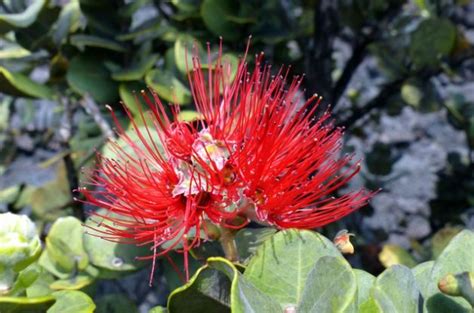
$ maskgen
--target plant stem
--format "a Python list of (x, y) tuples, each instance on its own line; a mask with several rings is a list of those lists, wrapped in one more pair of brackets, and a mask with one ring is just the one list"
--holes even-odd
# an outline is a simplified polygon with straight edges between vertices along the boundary
[(221, 230), (220, 242), (222, 247), (224, 251), (225, 257), (230, 261), (235, 262), (233, 261), (238, 261), (238, 254), (236, 245), (235, 240), (235, 235), (234, 231), (228, 228), (222, 227)]

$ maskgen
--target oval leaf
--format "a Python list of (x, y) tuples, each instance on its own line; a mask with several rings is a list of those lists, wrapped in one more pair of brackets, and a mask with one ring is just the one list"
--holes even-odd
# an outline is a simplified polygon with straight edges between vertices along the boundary
[(71, 60), (68, 72), (66, 77), (69, 84), (75, 91), (83, 95), (87, 93), (91, 95), (95, 100), (101, 103), (114, 102), (117, 98), (117, 84), (110, 79), (110, 74), (101, 61), (96, 58), (84, 55), (79, 55)]
[(291, 230), (287, 230), (278, 233), (264, 242), (258, 250), (255, 256), (251, 259), (245, 272), (244, 276), (260, 290), (274, 298), (283, 306), (290, 304), (296, 304), (300, 302), (306, 283), (307, 278), (317, 261), (324, 256), (332, 256), (337, 257), (341, 255), (335, 246), (326, 238), (314, 232), (305, 230), (299, 231)]
[(223, 258), (218, 257), (208, 258), (208, 263), (209, 267), (214, 268), (225, 274), (231, 281), (231, 311), (239, 313), (253, 312), (270, 313), (282, 311), (280, 305), (274, 300), (260, 291), (242, 275), (232, 263)]
[(56, 299), (56, 301), (52, 307), (46, 313), (93, 313), (96, 307), (94, 303), (90, 297), (86, 294), (80, 291), (74, 291), (69, 290), (65, 291), (59, 291), (52, 294)]
[(53, 93), (51, 89), (44, 85), (38, 83), (32, 80), (28, 77), (23, 75), (24, 74), (10, 72), (5, 67), (0, 67), (0, 90), (1, 92), (15, 96), (35, 98), (39, 98), (50, 99), (53, 97)]
[(343, 257), (337, 257), (325, 256), (320, 258), (311, 271), (308, 276), (304, 290), (302, 295), (301, 302), (298, 306), (298, 312), (302, 313), (309, 312), (316, 312), (320, 313), (327, 312), (355, 312), (355, 310), (347, 310), (353, 307), (356, 302), (357, 289), (356, 278), (350, 266)]
[(155, 69), (148, 72), (145, 77), (145, 80), (148, 85), (157, 92), (159, 96), (165, 100), (174, 104), (185, 104), (190, 102), (191, 98), (191, 93), (188, 88), (169, 71)]
[(421, 299), (421, 295), (417, 287), (415, 278), (410, 269), (402, 265), (394, 265), (382, 273), (376, 280), (373, 292), (373, 296), (384, 312), (403, 313), (418, 312), (419, 302)]

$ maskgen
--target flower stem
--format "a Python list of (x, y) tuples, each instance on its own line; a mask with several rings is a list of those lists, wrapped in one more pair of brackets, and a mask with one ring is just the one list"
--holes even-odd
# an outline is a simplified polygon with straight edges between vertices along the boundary
[(221, 229), (220, 243), (224, 251), (225, 256), (228, 260), (233, 262), (238, 261), (238, 256), (237, 247), (235, 241), (235, 233), (233, 230), (223, 227)]

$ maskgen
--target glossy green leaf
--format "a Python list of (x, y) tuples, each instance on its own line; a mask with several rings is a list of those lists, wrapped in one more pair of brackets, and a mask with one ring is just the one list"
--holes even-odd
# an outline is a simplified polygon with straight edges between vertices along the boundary
[(204, 0), (201, 5), (201, 15), (206, 26), (209, 30), (217, 36), (222, 36), (226, 40), (232, 41), (237, 39), (241, 36), (238, 30), (239, 25), (233, 22), (229, 17), (235, 15), (238, 10), (237, 2), (229, 0)]
[(89, 275), (81, 274), (83, 275), (77, 275), (67, 279), (56, 280), (49, 285), (50, 289), (55, 290), (78, 290), (83, 288), (89, 285), (94, 281), (94, 277), (93, 277)]
[(418, 312), (419, 302), (421, 298), (421, 295), (418, 289), (415, 278), (410, 269), (402, 265), (395, 265), (384, 271), (376, 280), (373, 291), (373, 296), (384, 312), (403, 313)]
[(456, 38), (456, 29), (452, 22), (446, 19), (432, 18), (428, 18), (421, 22), (418, 27), (412, 35), (409, 55), (416, 66), (420, 67), (436, 65), (441, 57), (447, 56), (450, 53), (454, 46)]
[(257, 312), (266, 313), (279, 312), (281, 309), (280, 305), (273, 299), (260, 291), (242, 275), (232, 263), (223, 258), (218, 257), (208, 258), (208, 263), (209, 267), (214, 268), (225, 274), (231, 281), (231, 293), (230, 295), (231, 311), (236, 313)]
[(48, 87), (44, 85), (38, 83), (32, 80), (28, 77), (22, 74), (18, 73), (11, 72), (4, 67), (0, 67), (0, 92), (11, 95), (15, 96), (35, 98), (53, 99), (53, 94), (52, 90)]
[(26, 9), (26, 10), (20, 13), (0, 13), (0, 34), (4, 34), (16, 28), (24, 28), (29, 26), (34, 23), (38, 15), (46, 4), (46, 0), (33, 0)]
[[(108, 241), (100, 238), (100, 233), (94, 229), (101, 229), (98, 225), (100, 220), (101, 225), (110, 225), (112, 222), (103, 219), (97, 216), (89, 218), (86, 222), (87, 230), (83, 235), (84, 248), (88, 255), (92, 264), (98, 267), (114, 271), (133, 271), (139, 269), (149, 264), (146, 262), (137, 260), (136, 258), (142, 256), (150, 255), (151, 253), (148, 246), (143, 246), (139, 247), (131, 244), (124, 244)], [(103, 210), (98, 213), (116, 216), (112, 213), (107, 213)]]
[(57, 220), (52, 226), (46, 238), (46, 251), (48, 252), (49, 256), (56, 260), (61, 267), (68, 271), (72, 271), (76, 268), (81, 269), (85, 269), (89, 263), (89, 255), (85, 252), (82, 238), (83, 238), (84, 229), (80, 221), (73, 217), (65, 217)]
[(108, 103), (113, 103), (117, 98), (117, 84), (110, 77), (110, 73), (99, 59), (84, 55), (79, 55), (71, 60), (66, 78), (70, 86), (77, 92), (83, 95), (87, 93), (91, 95), (94, 99), (102, 104)]
[(22, 297), (0, 297), (0, 312), (5, 313), (32, 313), (45, 312), (51, 305), (54, 301), (54, 297), (50, 296), (45, 296), (43, 297), (36, 297), (32, 298)]
[(190, 102), (191, 98), (191, 93), (187, 87), (177, 78), (169, 71), (155, 69), (148, 72), (145, 77), (145, 80), (148, 85), (157, 92), (158, 95), (166, 101), (175, 104), (185, 104)]
[(143, 112), (147, 110), (148, 106), (144, 100), (140, 93), (141, 90), (146, 90), (146, 85), (138, 82), (129, 82), (125, 83), (121, 83), (119, 86), (119, 94), (121, 99), (132, 113), (136, 119), (137, 122), (141, 121), (139, 106), (140, 105)]
[(286, 230), (278, 233), (267, 240), (258, 248), (256, 254), (250, 261), (244, 274), (244, 276), (260, 290), (278, 301), (282, 306), (288, 304), (296, 304), (300, 302), (307, 280), (309, 274), (318, 260), (324, 256), (332, 256), (337, 257), (341, 255), (335, 246), (326, 238), (314, 232), (305, 230), (300, 231), (290, 230)]
[(75, 46), (82, 52), (87, 47), (101, 48), (117, 52), (127, 52), (127, 48), (120, 43), (113, 40), (92, 35), (76, 34), (70, 37), (70, 43)]
[(169, 313), (181, 313), (179, 312), (196, 313), (204, 312), (209, 313), (229, 313), (230, 291), (231, 283), (226, 275), (217, 270), (204, 266), (198, 270), (194, 276), (183, 286), (173, 291), (169, 296), (167, 306)]
[(357, 288), (356, 277), (347, 261), (342, 257), (322, 256), (317, 262), (309, 273), (301, 297), (301, 301), (298, 306), (298, 312), (304, 313), (317, 312), (355, 312), (355, 305), (357, 297)]
[(112, 79), (119, 81), (130, 81), (139, 80), (143, 78), (146, 72), (150, 70), (155, 64), (159, 58), (159, 54), (153, 54), (131, 65), (131, 66), (112, 73)]
[(250, 257), (255, 254), (259, 246), (266, 240), (276, 233), (276, 230), (273, 228), (258, 228), (254, 229), (250, 228), (243, 228), (236, 233), (235, 239), (240, 260), (245, 261)]
[(187, 70), (191, 70), (193, 66), (193, 62), (192, 60), (193, 54), (196, 48), (201, 60), (207, 60), (206, 56), (202, 55), (203, 51), (203, 47), (197, 39), (189, 35), (181, 34), (176, 40), (174, 46), (174, 60), (177, 68), (181, 73), (186, 74)]
[(54, 304), (46, 313), (93, 313), (96, 307), (94, 303), (90, 297), (86, 294), (80, 291), (64, 290), (66, 291), (59, 291), (52, 294), (56, 300)]

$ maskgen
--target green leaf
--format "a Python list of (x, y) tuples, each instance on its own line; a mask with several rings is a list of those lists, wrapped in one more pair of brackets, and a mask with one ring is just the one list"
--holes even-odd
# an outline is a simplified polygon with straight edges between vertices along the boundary
[(18, 197), (20, 193), (20, 185), (14, 185), (0, 190), (0, 203), (9, 204), (15, 202), (15, 201)]
[(412, 33), (411, 44), (409, 50), (409, 54), (414, 64), (419, 67), (432, 66), (437, 65), (440, 58), (448, 55), (454, 47), (456, 36), (456, 28), (449, 20), (437, 18), (428, 18), (421, 22), (416, 30)]
[[(102, 225), (106, 226), (112, 224), (112, 222), (107, 220), (103, 220), (99, 217), (91, 217), (86, 221), (87, 233), (83, 233), (84, 248), (88, 255), (92, 264), (98, 267), (113, 271), (117, 271), (121, 272), (126, 271), (133, 271), (141, 268), (147, 265), (148, 263), (136, 259), (137, 257), (150, 255), (151, 253), (148, 246), (143, 246), (139, 247), (135, 245), (118, 243), (105, 240), (99, 237), (101, 234), (94, 229), (100, 228), (97, 223), (100, 221)], [(100, 214), (107, 215), (112, 217), (117, 215), (113, 213), (108, 213), (102, 210), (101, 209)]]
[[(173, 252), (168, 254), (169, 258), (165, 258), (162, 263), (164, 274), (168, 286), (171, 291), (177, 288), (182, 286), (184, 282), (184, 257), (182, 253)], [(188, 258), (188, 265), (189, 275), (192, 276), (202, 267), (202, 263), (198, 261), (193, 258)], [(172, 266), (171, 261), (173, 262), (174, 266)], [(181, 271), (178, 274), (177, 270)]]
[(23, 294), (27, 288), (31, 286), (38, 278), (41, 274), (42, 270), (37, 263), (33, 263), (26, 268), (21, 271), (18, 275), (12, 289), (9, 293), (10, 296), (16, 295), (15, 296)]
[(49, 285), (50, 289), (55, 290), (78, 290), (83, 288), (89, 285), (94, 281), (94, 277), (90, 276), (91, 275), (82, 274), (65, 279), (57, 280), (53, 282)]
[(413, 257), (412, 257), (410, 253), (403, 248), (397, 245), (390, 244), (386, 244), (383, 248), (379, 255), (379, 259), (383, 265), (387, 268), (393, 265), (400, 264), (404, 265), (408, 267), (413, 267), (417, 264)]
[(373, 291), (373, 296), (384, 312), (403, 313), (418, 312), (419, 301), (421, 296), (416, 283), (415, 278), (410, 269), (402, 265), (395, 265), (384, 271), (376, 280)]
[(433, 259), (437, 259), (442, 252), (449, 243), (458, 233), (462, 231), (462, 227), (450, 226), (446, 226), (440, 230), (433, 236), (431, 240), (432, 252), (432, 257)]
[(354, 309), (351, 310), (355, 303), (357, 295), (357, 290), (356, 277), (347, 261), (342, 257), (323, 256), (319, 259), (311, 271), (308, 275), (298, 308), (298, 312), (304, 313), (307, 312), (346, 312), (350, 311), (354, 312)]
[(248, 228), (244, 228), (238, 231), (235, 237), (238, 252), (240, 260), (244, 261), (254, 255), (260, 245), (271, 236), (276, 233), (276, 229), (267, 227), (269, 228), (260, 228), (254, 229)]
[(231, 311), (240, 313), (251, 312), (272, 313), (281, 311), (280, 305), (274, 300), (260, 291), (242, 275), (232, 263), (225, 259), (220, 257), (213, 257), (208, 259), (208, 263), (209, 267), (214, 268), (225, 274), (231, 281), (231, 293), (230, 297), (231, 307)]
[(225, 40), (233, 41), (240, 38), (240, 33), (237, 29), (239, 25), (233, 22), (229, 17), (233, 16), (238, 10), (237, 2), (229, 0), (203, 0), (201, 7), (201, 15), (204, 22), (207, 28), (213, 33), (218, 36), (223, 36)]
[(23, 75), (23, 74), (11, 72), (4, 67), (0, 67), (0, 92), (14, 96), (36, 98), (51, 99), (53, 98), (53, 94), (52, 90), (48, 87), (44, 85), (38, 83), (32, 80), (28, 77)]
[(113, 40), (96, 36), (91, 35), (79, 34), (75, 34), (70, 37), (70, 43), (75, 46), (82, 52), (87, 47), (101, 48), (117, 52), (126, 52), (129, 50), (120, 43)]
[[(141, 109), (144, 113), (148, 108), (148, 106), (140, 94), (140, 90), (146, 90), (146, 85), (138, 82), (129, 82), (125, 83), (121, 83), (119, 86), (119, 94), (121, 99), (136, 119), (136, 122), (139, 122), (141, 118), (140, 115), (140, 111), (138, 106), (141, 105)], [(134, 93), (137, 93), (136, 98)]]
[(326, 238), (319, 234), (305, 230), (300, 231), (290, 230), (286, 230), (278, 233), (264, 242), (257, 251), (256, 255), (251, 259), (245, 272), (244, 276), (259, 289), (276, 300), (283, 306), (289, 304), (296, 304), (300, 302), (302, 294), (307, 282), (308, 275), (318, 260), (324, 256), (332, 256), (337, 257), (341, 255), (335, 246)]
[(195, 111), (189, 110), (182, 110), (178, 115), (178, 120), (183, 121), (192, 121), (200, 119), (202, 119), (202, 115)]
[(195, 38), (189, 35), (184, 34), (180, 34), (176, 40), (174, 46), (174, 60), (177, 68), (181, 73), (186, 74), (188, 69), (191, 70), (193, 66), (193, 62), (192, 59), (194, 51), (197, 49), (197, 53), (198, 53), (201, 60), (208, 60), (203, 54), (203, 48), (199, 41)]
[(33, 0), (26, 9), (26, 10), (20, 13), (0, 14), (0, 34), (4, 34), (16, 28), (25, 28), (33, 24), (39, 14), (46, 3), (46, 0)]
[(448, 274), (474, 271), (474, 232), (467, 230), (463, 230), (453, 238), (449, 244), (443, 251), (435, 262), (432, 268), (427, 290), (423, 295), (426, 301), (426, 307), (430, 313), (453, 312), (471, 312), (471, 307), (467, 301), (461, 298), (447, 296), (441, 293), (437, 286), (438, 281), (443, 277)]
[(37, 297), (33, 298), (21, 297), (0, 297), (0, 312), (5, 313), (32, 313), (45, 312), (51, 305), (54, 301), (54, 297), (50, 296), (46, 296), (44, 297)]
[[(147, 145), (153, 149), (157, 149), (156, 153), (164, 154), (160, 139), (156, 129), (153, 125), (152, 122), (148, 121), (145, 116), (145, 120), (146, 121), (142, 121), (139, 117), (136, 121), (137, 125), (139, 125), (137, 130), (131, 125), (126, 131), (127, 136), (135, 143), (137, 148), (139, 148), (143, 151), (147, 151), (145, 145), (140, 137), (137, 132), (140, 132), (142, 137)], [(102, 152), (103, 157), (110, 159), (117, 159), (117, 154), (116, 149), (114, 145), (116, 144), (123, 149), (123, 151), (130, 155), (130, 157), (139, 157), (132, 146), (131, 146), (124, 138), (120, 137), (115, 143), (107, 142), (105, 146), (103, 147)], [(143, 126), (143, 122), (146, 122), (148, 126)]]
[(211, 313), (226, 313), (230, 312), (229, 304), (230, 298), (230, 292), (231, 282), (224, 274), (217, 270), (210, 268), (206, 265), (198, 270), (194, 276), (183, 286), (173, 291), (169, 296), (167, 306), (169, 313), (178, 313), (182, 312), (193, 313), (198, 313), (202, 312)]
[(47, 237), (46, 238), (46, 250), (51, 257), (63, 268), (68, 271), (72, 271), (76, 269), (85, 269), (89, 263), (89, 258), (86, 252), (85, 252), (82, 239), (84, 231), (80, 221), (73, 217), (63, 217), (65, 218), (60, 218), (53, 224)]
[(68, 34), (76, 31), (80, 27), (81, 19), (81, 12), (79, 2), (79, 0), (72, 0), (62, 7), (62, 8), (57, 21), (52, 30), (52, 37), (55, 44), (59, 46), (65, 42)]
[(114, 80), (121, 81), (130, 81), (139, 80), (143, 78), (146, 72), (152, 68), (159, 58), (159, 54), (153, 54), (143, 59), (138, 62), (131, 65), (130, 67), (113, 72), (112, 77)]
[(422, 294), (423, 295), (427, 293), (429, 289), (430, 279), (431, 273), (434, 263), (434, 261), (428, 261), (419, 264), (413, 268), (412, 269), (412, 273), (413, 273), (419, 289)]
[(21, 28), (15, 29), (15, 36), (16, 42), (20, 44), (23, 47), (31, 51), (43, 50), (44, 48), (54, 50), (50, 34), (51, 30), (51, 26), (58, 18), (60, 11), (60, 7), (58, 6), (48, 4), (44, 6), (36, 18), (34, 23), (25, 28)]
[(31, 56), (31, 52), (28, 50), (15, 43), (3, 43), (3, 46), (1, 51), (0, 52), (0, 60), (15, 59), (21, 59), (26, 57)]
[(102, 62), (98, 59), (91, 56), (80, 54), (72, 59), (70, 63), (68, 72), (66, 77), (69, 84), (75, 91), (82, 95), (88, 93), (97, 101), (101, 103), (113, 102), (117, 100), (117, 83), (110, 79), (110, 74)]
[(382, 310), (382, 309), (375, 299), (372, 297), (370, 297), (370, 298), (361, 304), (360, 304), (359, 308), (359, 312), (362, 313), (384, 313)]
[(43, 269), (40, 274), (38, 278), (35, 280), (33, 284), (29, 286), (26, 290), (26, 294), (29, 298), (42, 297), (50, 295), (53, 291), (49, 286), (54, 280), (54, 278), (50, 273)]
[(153, 308), (147, 313), (168, 313), (168, 310), (166, 308), (159, 306)]
[(47, 271), (55, 276), (60, 278), (63, 279), (69, 278), (73, 274), (72, 271), (69, 271), (62, 267), (55, 259), (51, 257), (47, 250), (44, 250), (39, 259), (39, 264)]
[(195, 247), (191, 250), (191, 254), (195, 259), (204, 261), (208, 259), (210, 257), (216, 257), (220, 256), (224, 257), (225, 254), (220, 243), (217, 241), (209, 241), (205, 242), (201, 242), (199, 246)]
[(96, 307), (94, 303), (90, 297), (86, 294), (80, 291), (65, 290), (67, 291), (60, 291), (53, 293), (54, 298), (56, 298), (56, 302), (54, 304), (46, 313), (93, 313)]
[(169, 71), (155, 69), (148, 72), (145, 77), (145, 80), (148, 85), (158, 93), (158, 95), (166, 101), (175, 104), (185, 104), (190, 102), (191, 98), (191, 93), (188, 88)]
[(31, 193), (31, 204), (34, 215), (38, 218), (45, 221), (54, 221), (58, 218), (67, 214), (66, 207), (71, 201), (71, 191), (67, 177), (66, 169), (63, 162), (57, 165), (56, 174), (56, 179), (47, 183), (40, 187), (34, 189)]
[(371, 294), (371, 290), (376, 278), (372, 275), (362, 270), (354, 269), (353, 271), (355, 275), (357, 283), (357, 302), (359, 307), (359, 311), (361, 311), (366, 302), (370, 302)]
[(96, 302), (97, 308), (95, 313), (138, 313), (138, 309), (133, 301), (123, 295), (119, 294), (110, 294), (102, 297)]

